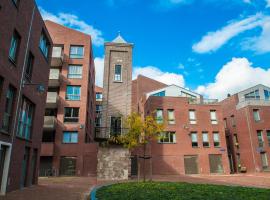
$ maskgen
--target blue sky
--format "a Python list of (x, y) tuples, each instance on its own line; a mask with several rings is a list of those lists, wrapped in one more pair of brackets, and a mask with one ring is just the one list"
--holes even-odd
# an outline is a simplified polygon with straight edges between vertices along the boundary
[(223, 98), (226, 93), (233, 93), (258, 83), (262, 83), (270, 86), (270, 0), (97, 0), (63, 0), (59, 1), (51, 0), (36, 0), (44, 18), (49, 19), (92, 35), (97, 75), (97, 84), (101, 85), (104, 49), (103, 42), (113, 40), (119, 31), (126, 40), (135, 44), (133, 58), (134, 77), (140, 73), (169, 84), (174, 83), (184, 87), (189, 88), (211, 98)]

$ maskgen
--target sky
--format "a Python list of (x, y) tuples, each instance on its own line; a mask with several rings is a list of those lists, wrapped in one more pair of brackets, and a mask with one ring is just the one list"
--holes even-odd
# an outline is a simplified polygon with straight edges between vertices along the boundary
[(139, 74), (144, 75), (167, 84), (175, 84), (197, 92), (208, 98), (224, 99), (228, 93), (232, 94), (257, 84), (264, 84), (270, 87), (270, 0), (81, 0), (77, 1), (71, 0), (36, 0), (43, 18), (51, 20), (91, 35), (95, 59), (96, 77), (96, 84), (102, 86), (104, 58), (104, 42), (111, 41), (121, 32), (121, 36), (127, 41), (134, 44), (133, 59), (133, 79)]

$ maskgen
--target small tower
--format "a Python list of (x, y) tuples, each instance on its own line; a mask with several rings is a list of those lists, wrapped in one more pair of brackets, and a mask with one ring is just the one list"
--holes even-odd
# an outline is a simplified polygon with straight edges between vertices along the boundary
[(133, 44), (127, 43), (121, 36), (119, 31), (119, 35), (111, 42), (105, 43), (105, 57), (104, 68), (103, 91), (103, 102), (102, 109), (103, 107), (102, 118), (102, 126), (103, 128), (100, 132), (99, 138), (107, 139), (111, 136), (122, 134), (124, 131), (123, 126), (123, 122), (126, 116), (131, 113), (131, 98), (132, 70), (132, 56)]

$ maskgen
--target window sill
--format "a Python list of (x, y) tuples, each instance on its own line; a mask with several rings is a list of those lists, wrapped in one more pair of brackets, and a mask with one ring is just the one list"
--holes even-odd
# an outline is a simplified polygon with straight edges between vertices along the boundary
[(70, 144), (74, 145), (78, 144), (78, 142), (76, 143), (66, 143), (62, 142), (63, 145)]
[(158, 144), (178, 144), (175, 142), (171, 142), (173, 143), (167, 142), (158, 142)]
[(77, 100), (65, 99), (67, 101), (81, 101), (81, 99)]
[(123, 83), (123, 81), (117, 81), (115, 80), (112, 82), (117, 83)]
[(20, 136), (16, 135), (16, 138), (20, 140), (32, 143), (32, 140), (31, 139), (27, 139)]

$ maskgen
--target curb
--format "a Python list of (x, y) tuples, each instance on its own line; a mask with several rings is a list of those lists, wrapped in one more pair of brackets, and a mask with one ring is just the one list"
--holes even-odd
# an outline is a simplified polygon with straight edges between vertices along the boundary
[(98, 186), (93, 187), (90, 191), (90, 200), (99, 200), (96, 198), (96, 194), (97, 190), (103, 187), (109, 186), (114, 184), (112, 183), (109, 184), (106, 184)]

